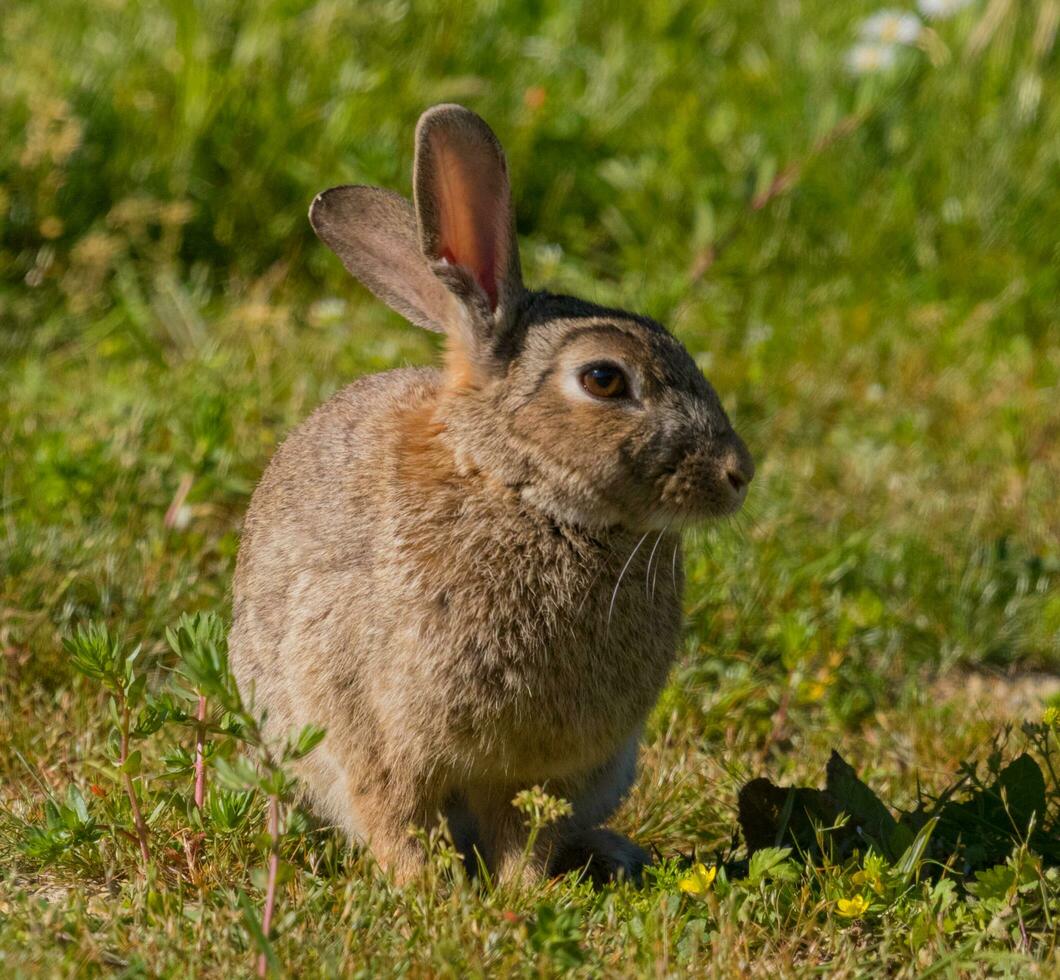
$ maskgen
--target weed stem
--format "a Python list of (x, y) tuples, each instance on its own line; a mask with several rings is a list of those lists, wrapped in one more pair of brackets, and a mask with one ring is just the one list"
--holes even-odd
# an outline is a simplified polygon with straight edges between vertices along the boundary
[[(262, 920), (262, 931), (267, 941), (270, 934), (274, 908), (279, 864), (279, 812), (280, 806), (278, 794), (269, 794), (268, 831), (270, 839), (270, 847), (265, 902)], [(265, 978), (267, 971), (267, 957), (262, 951), (257, 960), (257, 975)]]
[(149, 833), (141, 811), (132, 778), (125, 768), (128, 755), (128, 749), (130, 718), (130, 710), (123, 694), (119, 692), (118, 696), (120, 705), (120, 765), (124, 789), (128, 797), (138, 840), (145, 869), (150, 862)]
[(205, 739), (207, 707), (206, 695), (199, 693), (196, 733), (195, 765), (194, 803), (197, 809), (203, 810), (205, 796)]

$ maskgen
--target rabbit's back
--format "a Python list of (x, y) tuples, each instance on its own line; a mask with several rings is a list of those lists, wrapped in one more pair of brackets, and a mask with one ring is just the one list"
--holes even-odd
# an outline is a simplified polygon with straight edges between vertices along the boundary
[(344, 655), (351, 639), (345, 611), (370, 597), (374, 546), (383, 504), (377, 489), (386, 478), (394, 415), (431, 395), (438, 385), (438, 372), (427, 369), (403, 369), (364, 377), (341, 390), (291, 433), (272, 459), (253, 496), (244, 523), (234, 585), (233, 625), (230, 636), (230, 658), (243, 698), (257, 710), (267, 712), (268, 729), (280, 733), (311, 720), (321, 723), (317, 711), (297, 702), (302, 676), (307, 671), (320, 671), (337, 651)]

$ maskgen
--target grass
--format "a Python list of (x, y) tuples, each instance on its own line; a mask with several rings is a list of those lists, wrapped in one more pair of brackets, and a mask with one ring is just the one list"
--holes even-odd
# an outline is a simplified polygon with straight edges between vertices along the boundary
[[(694, 351), (760, 463), (745, 517), (689, 541), (685, 648), (650, 726), (637, 789), (615, 822), (660, 855), (644, 887), (593, 890), (568, 878), (531, 892), (491, 891), (452, 878), (443, 841), (422, 884), (398, 891), (359, 853), (287, 810), (269, 960), (291, 975), (734, 975), (1048, 975), (1060, 969), (1060, 877), (1041, 847), (1014, 840), (996, 866), (941, 868), (929, 849), (907, 880), (862, 854), (742, 865), (736, 795), (752, 777), (819, 787), (834, 746), (891, 809), (911, 810), (976, 765), (985, 782), (996, 738), (995, 771), (1029, 747), (1049, 778), (1040, 826), (1055, 826), (1059, 792), (1040, 749), (1057, 743), (1041, 718), (1060, 672), (1060, 195), (1058, 5), (982, 0), (939, 22), (886, 73), (852, 76), (844, 60), (869, 4), (778, 3), (339, 3), (50, 0), (9, 4), (0, 41), (0, 928), (0, 963), (6, 975), (133, 974), (232, 976), (254, 970), (265, 887), (267, 792), (231, 777), (237, 738), (212, 700), (206, 808), (195, 809), (189, 761), (196, 739), (166, 633), (185, 612), (226, 616), (241, 516), (257, 478), (285, 432), (356, 375), (435, 358), (437, 343), (374, 303), (313, 238), (304, 215), (313, 193), (337, 182), (373, 182), (408, 191), (412, 125), (426, 104), (460, 99), (491, 120), (509, 150), (527, 281), (656, 315)], [(174, 698), (160, 729), (134, 741), (139, 766), (118, 774), (106, 691), (76, 670), (65, 642), (93, 622), (124, 638), (150, 694)], [(691, 860), (726, 866), (702, 896), (680, 889)], [(124, 775), (143, 806), (152, 858), (144, 871)], [(56, 845), (33, 850), (34, 827)]]

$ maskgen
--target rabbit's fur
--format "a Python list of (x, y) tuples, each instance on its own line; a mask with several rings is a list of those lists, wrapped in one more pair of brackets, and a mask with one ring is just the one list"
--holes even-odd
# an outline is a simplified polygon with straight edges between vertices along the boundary
[[(481, 118), (458, 106), (438, 106), (424, 114), (417, 130), (415, 206), (392, 192), (362, 187), (338, 187), (316, 198), (309, 215), (316, 231), (359, 279), (412, 322), (448, 335), (444, 369), (405, 369), (362, 378), (335, 396), (289, 437), (268, 468), (250, 503), (238, 561), (230, 655), (241, 691), (277, 738), (312, 721), (328, 729), (322, 745), (301, 764), (300, 774), (320, 814), (369, 844), (378, 861), (402, 880), (415, 875), (424, 855), (408, 827), (429, 825), (444, 815), (465, 856), (476, 852), (499, 879), (536, 876), (588, 862), (596, 873), (637, 875), (645, 856), (633, 842), (601, 828), (633, 783), (639, 731), (667, 676), (678, 642), (682, 580), (678, 526), (739, 508), (754, 466), (714, 394), (682, 346), (651, 319), (522, 288), (506, 165), (499, 143)], [(571, 801), (574, 813), (542, 833), (527, 858), (525, 817), (511, 805), (517, 791), (537, 784)], [(627, 397), (598, 398), (585, 391), (585, 365), (613, 364), (629, 380)]]

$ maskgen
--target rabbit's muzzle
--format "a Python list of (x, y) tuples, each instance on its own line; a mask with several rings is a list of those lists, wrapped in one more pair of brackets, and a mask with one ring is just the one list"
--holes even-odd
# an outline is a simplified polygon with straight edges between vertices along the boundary
[(735, 432), (729, 432), (721, 439), (699, 446), (684, 454), (670, 472), (661, 479), (660, 502), (666, 511), (693, 517), (718, 517), (735, 513), (742, 506), (755, 471), (754, 462), (745, 444)]

